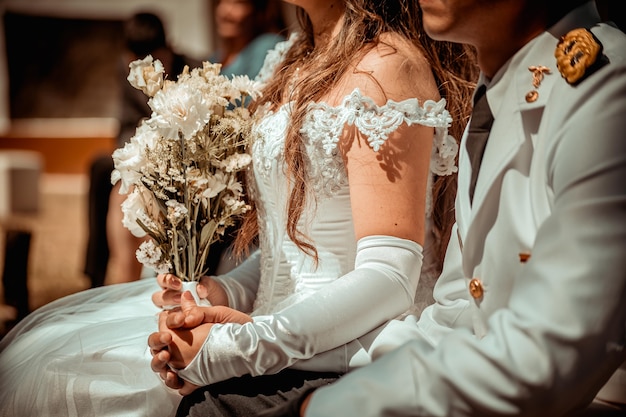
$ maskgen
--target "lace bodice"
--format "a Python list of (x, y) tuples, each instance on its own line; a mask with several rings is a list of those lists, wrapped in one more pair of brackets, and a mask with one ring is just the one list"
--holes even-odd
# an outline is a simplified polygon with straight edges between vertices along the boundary
[(301, 131), (306, 151), (306, 168), (310, 184), (311, 196), (300, 220), (299, 229), (311, 239), (319, 253), (319, 265), (315, 265), (314, 260), (299, 250), (286, 234), (286, 210), (289, 188), (284, 166), (283, 153), (291, 106), (287, 104), (274, 111), (268, 111), (256, 128), (257, 138), (252, 147), (256, 200), (259, 211), (261, 262), (261, 279), (255, 305), (255, 314), (266, 314), (296, 302), (331, 281), (340, 277), (353, 269), (356, 249), (347, 175), (337, 144), (345, 126), (355, 126), (366, 137), (373, 152), (379, 151), (392, 132), (402, 124), (420, 124), (435, 128), (435, 143), (431, 167), (434, 173), (444, 170), (451, 172), (455, 167), (444, 161), (442, 155), (453, 161), (457, 150), (456, 142), (446, 134), (450, 119), (443, 99), (438, 102), (428, 101), (421, 106), (415, 98), (399, 102), (389, 101), (382, 107), (356, 89), (336, 107), (323, 103), (311, 103)]

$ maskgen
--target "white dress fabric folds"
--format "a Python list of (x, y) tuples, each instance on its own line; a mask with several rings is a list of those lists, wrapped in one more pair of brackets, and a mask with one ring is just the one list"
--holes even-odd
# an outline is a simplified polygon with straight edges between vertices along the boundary
[(158, 308), (152, 303), (150, 295), (159, 289), (155, 279), (146, 279), (131, 283), (102, 287), (85, 291), (59, 299), (31, 313), (0, 342), (0, 415), (4, 417), (54, 416), (99, 417), (168, 416), (174, 414), (181, 397), (176, 391), (168, 389), (150, 367), (150, 353), (147, 344), (147, 336), (156, 329)]

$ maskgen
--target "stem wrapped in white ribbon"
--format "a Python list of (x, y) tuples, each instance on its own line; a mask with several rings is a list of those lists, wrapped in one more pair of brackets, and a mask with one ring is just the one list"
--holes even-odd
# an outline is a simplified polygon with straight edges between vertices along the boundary
[(190, 291), (195, 301), (198, 306), (211, 306), (211, 304), (208, 300), (204, 298), (200, 298), (197, 292), (197, 287), (198, 281), (182, 281), (182, 292)]

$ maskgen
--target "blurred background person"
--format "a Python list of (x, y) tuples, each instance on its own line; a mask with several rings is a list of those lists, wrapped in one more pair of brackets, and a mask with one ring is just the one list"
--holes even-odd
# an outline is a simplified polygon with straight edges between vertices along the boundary
[(214, 37), (217, 41), (217, 47), (214, 53), (210, 55), (209, 61), (222, 64), (222, 71), (226, 76), (241, 75), (246, 75), (253, 79), (258, 74), (263, 64), (268, 50), (272, 49), (279, 42), (285, 40), (287, 29), (280, 0), (210, 0), (214, 22)]

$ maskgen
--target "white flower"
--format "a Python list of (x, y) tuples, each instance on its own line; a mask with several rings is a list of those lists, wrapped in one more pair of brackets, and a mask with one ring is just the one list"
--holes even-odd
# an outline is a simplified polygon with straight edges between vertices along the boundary
[(184, 220), (188, 213), (188, 210), (185, 205), (175, 200), (169, 200), (165, 203), (169, 211), (168, 212), (167, 217), (170, 222), (173, 226), (177, 226), (182, 220)]
[(244, 107), (237, 107), (232, 110), (230, 114), (232, 118), (233, 116), (235, 121), (240, 121), (244, 120), (247, 121), (251, 119), (251, 117), (250, 113), (248, 109)]
[(116, 149), (113, 153), (112, 156), (115, 168), (111, 175), (112, 184), (116, 184), (120, 179), (122, 182), (119, 192), (121, 194), (126, 194), (132, 185), (138, 182), (141, 178), (141, 168), (145, 163), (141, 147), (137, 143), (131, 142), (127, 142), (123, 148)]
[(168, 273), (171, 269), (172, 266), (170, 261), (166, 259), (163, 259), (163, 253), (159, 247), (151, 240), (142, 242), (136, 252), (137, 261), (153, 269), (157, 273)]
[(144, 121), (142, 121), (136, 130), (135, 135), (131, 139), (131, 141), (136, 143), (142, 150), (149, 149), (154, 149), (157, 142), (160, 140), (161, 136), (158, 131), (153, 128), (147, 123)]
[(209, 121), (212, 113), (212, 109), (204, 99), (201, 91), (197, 89), (191, 88), (185, 83), (174, 83), (168, 85), (168, 88), (159, 91), (150, 99), (148, 103), (153, 112), (151, 118), (148, 122), (151, 126), (159, 128), (162, 135), (167, 138), (177, 140), (179, 131), (187, 141), (191, 138)]
[(225, 160), (221, 161), (220, 165), (227, 173), (239, 171), (247, 166), (251, 163), (252, 159), (250, 155), (246, 153), (236, 153), (225, 159)]
[(206, 198), (213, 198), (226, 188), (225, 176), (224, 173), (218, 170), (214, 174), (207, 177), (208, 183), (207, 189), (201, 195)]
[(233, 212), (236, 212), (242, 209), (244, 209), (248, 207), (245, 203), (246, 202), (237, 199), (230, 196), (228, 196), (224, 198), (224, 202), (227, 207)]
[(137, 221), (138, 219), (143, 221), (148, 218), (148, 214), (146, 212), (143, 198), (139, 189), (135, 188), (127, 197), (122, 204), (121, 208), (123, 215), (122, 223), (135, 237), (142, 237), (146, 236), (146, 231), (141, 227)]
[(240, 96), (245, 95), (249, 96), (254, 99), (260, 98), (261, 94), (260, 83), (256, 81), (252, 80), (251, 81), (247, 75), (232, 76), (232, 86), (234, 90), (238, 91)]
[(134, 61), (129, 64), (130, 71), (127, 79), (134, 88), (142, 90), (147, 96), (152, 97), (162, 88), (163, 82), (164, 67), (160, 60), (153, 61), (153, 57), (149, 55), (142, 60), (138, 60)]
[(242, 183), (238, 181), (235, 175), (231, 175), (228, 179), (228, 181), (226, 185), (226, 189), (227, 189), (237, 198), (239, 198), (243, 193), (243, 187)]
[(209, 81), (213, 80), (220, 76), (221, 69), (222, 65), (218, 63), (212, 63), (205, 60), (202, 64), (202, 68), (197, 69), (203, 77)]
[(142, 168), (147, 167), (146, 155), (145, 153), (146, 149), (154, 149), (155, 145), (160, 138), (160, 134), (145, 123), (141, 123), (138, 127), (134, 136), (121, 148), (116, 149), (112, 155), (115, 168), (111, 176), (112, 183), (115, 184), (121, 179), (120, 194), (126, 194), (132, 185), (140, 182), (142, 175)]
[(187, 172), (186, 176), (191, 195), (195, 195), (197, 201), (203, 191), (207, 189), (208, 183), (208, 179), (206, 175), (200, 170), (196, 168), (190, 168)]

